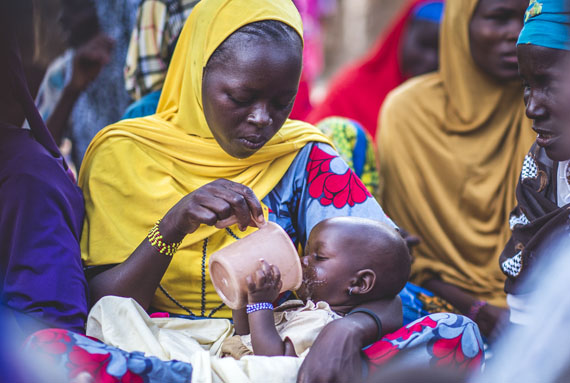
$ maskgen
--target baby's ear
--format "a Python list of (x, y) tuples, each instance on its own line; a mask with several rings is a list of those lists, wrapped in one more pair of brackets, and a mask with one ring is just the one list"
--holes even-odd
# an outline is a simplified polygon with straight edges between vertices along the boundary
[(376, 281), (376, 274), (373, 270), (369, 269), (364, 269), (357, 272), (356, 276), (356, 280), (354, 285), (353, 294), (358, 294), (363, 295), (368, 293), (374, 288)]

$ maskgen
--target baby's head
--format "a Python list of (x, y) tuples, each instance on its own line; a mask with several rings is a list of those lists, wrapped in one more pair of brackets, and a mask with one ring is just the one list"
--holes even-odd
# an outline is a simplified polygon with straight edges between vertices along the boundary
[(404, 286), (408, 279), (411, 265), (411, 259), (407, 245), (396, 229), (383, 223), (367, 219), (351, 217), (338, 217), (325, 220), (316, 225), (311, 232), (301, 261), (303, 268), (303, 283), (297, 294), (302, 300), (327, 301), (332, 307), (345, 306), (353, 306), (366, 302), (395, 297)]

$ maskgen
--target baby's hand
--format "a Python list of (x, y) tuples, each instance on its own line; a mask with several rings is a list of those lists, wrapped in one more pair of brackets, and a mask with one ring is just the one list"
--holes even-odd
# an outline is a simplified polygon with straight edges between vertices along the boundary
[(279, 270), (277, 266), (268, 264), (265, 260), (261, 259), (260, 262), (260, 267), (251, 275), (246, 277), (246, 281), (248, 289), (248, 303), (251, 304), (265, 302), (272, 303), (278, 296), (282, 286), (282, 283)]

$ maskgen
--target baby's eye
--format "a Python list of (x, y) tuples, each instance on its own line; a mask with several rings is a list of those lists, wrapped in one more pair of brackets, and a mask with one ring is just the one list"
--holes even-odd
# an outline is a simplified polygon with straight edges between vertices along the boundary
[(327, 258), (322, 256), (317, 253), (315, 253), (314, 256), (315, 260), (318, 261), (322, 261), (327, 259)]

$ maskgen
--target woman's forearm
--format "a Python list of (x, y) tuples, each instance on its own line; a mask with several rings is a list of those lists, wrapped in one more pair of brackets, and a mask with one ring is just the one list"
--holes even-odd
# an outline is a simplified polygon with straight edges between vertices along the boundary
[[(384, 335), (395, 331), (402, 327), (403, 323), (403, 316), (402, 303), (400, 297), (396, 296), (395, 298), (370, 302), (359, 305), (357, 308), (362, 308), (369, 309), (377, 315), (382, 324), (381, 334), (376, 333), (377, 339)], [(367, 316), (371, 319), (370, 315)], [(372, 318), (371, 320), (376, 323)], [(351, 314), (352, 316), (357, 314)], [(364, 346), (367, 346), (369, 343)], [(373, 328), (377, 328), (377, 326)]]
[(477, 300), (476, 298), (462, 290), (458, 287), (436, 279), (432, 279), (425, 282), (422, 286), (446, 300), (462, 313), (466, 315), (469, 313), (470, 309)]
[(477, 323), (482, 333), (492, 341), (494, 340), (496, 335), (494, 332), (497, 326), (508, 313), (507, 309), (488, 304), (487, 302), (480, 302), (479, 299), (469, 294), (456, 286), (435, 279), (424, 282), (424, 287), (446, 300), (462, 313)]
[(75, 104), (81, 92), (68, 85), (64, 89), (61, 97), (46, 123), (47, 126), (58, 146), (61, 144), (65, 131), (68, 125), (69, 119)]
[(126, 297), (130, 297), (136, 300), (144, 309), (148, 309), (157, 288), (172, 259), (169, 255), (160, 254), (146, 238), (125, 262), (114, 267), (99, 274), (91, 279), (89, 283), (91, 302), (92, 305), (101, 298), (107, 295), (112, 295)]

